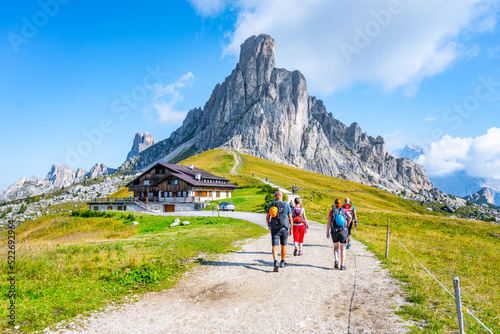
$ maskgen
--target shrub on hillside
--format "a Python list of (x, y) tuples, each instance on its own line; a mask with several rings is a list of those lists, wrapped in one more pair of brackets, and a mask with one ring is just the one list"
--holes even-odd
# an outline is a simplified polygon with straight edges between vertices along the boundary
[(18, 214), (22, 214), (26, 211), (27, 207), (26, 205), (22, 204), (18, 212)]

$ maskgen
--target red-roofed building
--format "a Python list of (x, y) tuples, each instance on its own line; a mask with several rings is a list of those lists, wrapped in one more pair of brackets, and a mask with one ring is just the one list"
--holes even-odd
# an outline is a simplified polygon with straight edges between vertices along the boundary
[[(128, 184), (129, 191), (134, 192), (134, 197), (139, 200), (146, 202), (182, 203), (183, 202), (202, 202), (219, 199), (231, 198), (232, 193), (237, 186), (230, 183), (229, 180), (212, 174), (201, 169), (195, 168), (191, 165), (187, 166), (181, 166), (173, 164), (158, 163), (146, 171)], [(176, 206), (165, 204), (165, 211), (174, 211)]]

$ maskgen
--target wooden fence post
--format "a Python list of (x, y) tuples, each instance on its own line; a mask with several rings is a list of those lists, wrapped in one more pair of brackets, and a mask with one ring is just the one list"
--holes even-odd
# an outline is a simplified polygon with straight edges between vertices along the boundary
[(390, 228), (390, 220), (388, 220), (387, 223), (387, 227), (386, 244), (386, 248), (385, 257), (388, 258), (389, 252), (389, 244)]
[(465, 334), (463, 322), (463, 317), (461, 301), (459, 278), (455, 277), (453, 278), (455, 297), (457, 314), (458, 318), (460, 334)]

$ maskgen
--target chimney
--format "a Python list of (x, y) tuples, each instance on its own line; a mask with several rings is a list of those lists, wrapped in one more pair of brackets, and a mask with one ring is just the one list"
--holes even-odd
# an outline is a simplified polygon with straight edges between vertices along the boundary
[(193, 164), (190, 164), (189, 167), (190, 171), (191, 170), (194, 168)]

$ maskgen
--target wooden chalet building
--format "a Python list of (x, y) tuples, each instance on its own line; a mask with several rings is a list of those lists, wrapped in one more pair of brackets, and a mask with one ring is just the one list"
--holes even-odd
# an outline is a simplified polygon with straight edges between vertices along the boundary
[[(220, 199), (231, 198), (232, 193), (237, 186), (230, 183), (228, 179), (216, 176), (201, 169), (195, 168), (191, 165), (187, 166), (181, 166), (173, 164), (158, 163), (126, 185), (130, 191), (134, 193), (134, 198), (141, 201), (154, 203), (163, 202), (173, 203), (202, 202)], [(165, 205), (165, 211), (177, 211), (173, 205)]]

